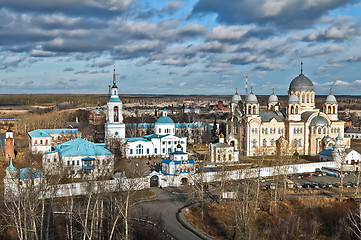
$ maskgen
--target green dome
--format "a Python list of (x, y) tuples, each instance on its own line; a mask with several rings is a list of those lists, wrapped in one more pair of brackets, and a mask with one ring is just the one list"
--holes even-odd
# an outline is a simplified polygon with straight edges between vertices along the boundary
[(170, 117), (166, 116), (163, 116), (159, 118), (158, 119), (156, 122), (156, 124), (174, 124), (174, 122)]

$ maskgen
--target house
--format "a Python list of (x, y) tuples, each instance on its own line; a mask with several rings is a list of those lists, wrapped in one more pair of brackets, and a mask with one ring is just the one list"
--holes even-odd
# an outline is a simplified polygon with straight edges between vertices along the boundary
[(29, 147), (31, 151), (33, 154), (38, 153), (43, 153), (51, 151), (52, 146), (53, 146), (62, 142), (64, 142), (73, 138), (77, 138), (81, 135), (78, 129), (69, 129), (65, 128), (63, 129), (38, 129), (28, 132), (28, 135), (30, 139), (29, 143)]
[(81, 138), (77, 138), (55, 146), (53, 151), (43, 153), (42, 160), (44, 172), (49, 175), (66, 173), (74, 178), (87, 177), (85, 176), (94, 177), (109, 176), (113, 173), (114, 167), (114, 154), (105, 148), (103, 144), (93, 143)]
[(235, 150), (234, 143), (235, 143), (235, 139), (232, 134), (229, 134), (229, 136), (227, 136), (227, 142), (229, 143), (225, 143), (224, 135), (221, 133), (219, 138), (219, 142), (217, 143), (213, 143), (209, 144), (210, 161), (213, 163), (225, 163), (238, 162), (239, 152)]

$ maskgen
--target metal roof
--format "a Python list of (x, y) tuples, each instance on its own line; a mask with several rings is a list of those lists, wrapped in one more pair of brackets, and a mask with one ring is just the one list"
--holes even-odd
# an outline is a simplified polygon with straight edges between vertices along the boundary
[(284, 122), (285, 120), (282, 113), (281, 112), (269, 111), (262, 111), (259, 113), (262, 122), (270, 122), (273, 118), (278, 122)]
[(62, 128), (64, 129), (39, 129), (28, 132), (28, 135), (31, 137), (51, 137), (51, 134), (64, 134), (79, 133), (79, 132), (77, 128), (73, 129)]

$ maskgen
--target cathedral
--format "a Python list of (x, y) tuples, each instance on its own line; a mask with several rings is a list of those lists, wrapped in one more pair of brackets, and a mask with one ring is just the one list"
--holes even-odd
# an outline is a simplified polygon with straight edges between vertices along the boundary
[(230, 117), (227, 122), (227, 143), (235, 147), (235, 151), (239, 151), (239, 155), (248, 156), (273, 155), (279, 154), (296, 155), (315, 155), (327, 147), (332, 147), (335, 143), (335, 139), (339, 135), (344, 138), (346, 149), (350, 147), (350, 139), (344, 137), (344, 122), (338, 119), (338, 103), (331, 90), (324, 103), (322, 109), (315, 108), (315, 91), (314, 86), (311, 80), (303, 74), (302, 63), (301, 64), (301, 73), (290, 82), (288, 93), (288, 100), (285, 106), (281, 107), (277, 95), (273, 92), (269, 97), (265, 110), (261, 112), (258, 100), (252, 89), (250, 94), (246, 96), (244, 102), (240, 95), (236, 92), (233, 96), (231, 102)]

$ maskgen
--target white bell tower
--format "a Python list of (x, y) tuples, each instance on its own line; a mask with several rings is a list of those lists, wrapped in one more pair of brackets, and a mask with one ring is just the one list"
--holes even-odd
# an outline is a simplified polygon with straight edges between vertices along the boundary
[(113, 80), (113, 85), (111, 88), (110, 93), (110, 97), (107, 103), (107, 116), (105, 126), (105, 143), (108, 147), (111, 143), (112, 139), (118, 139), (124, 141), (125, 139), (125, 124), (123, 123), (122, 108), (122, 102), (119, 97), (118, 94), (118, 89), (116, 84), (115, 69), (114, 67)]

